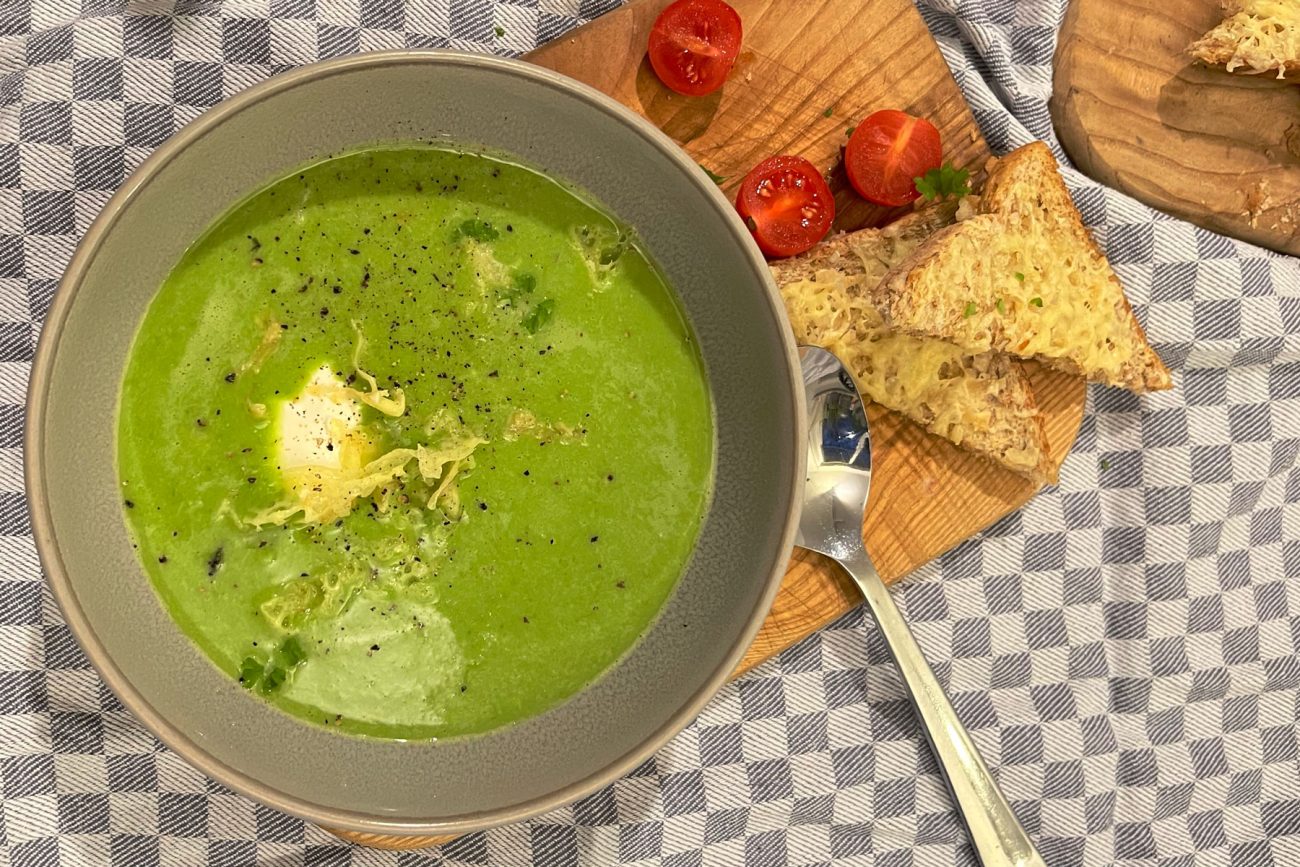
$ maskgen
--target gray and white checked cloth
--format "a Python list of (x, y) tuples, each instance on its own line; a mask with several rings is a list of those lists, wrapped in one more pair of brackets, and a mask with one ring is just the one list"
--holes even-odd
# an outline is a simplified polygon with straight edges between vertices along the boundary
[[(256, 80), (315, 59), (386, 47), (431, 46), (520, 54), (617, 5), (614, 0), (0, 0), (0, 866), (289, 867), (468, 865), (876, 865), (886, 867), (974, 864), (881, 641), (855, 612), (724, 690), (697, 722), (628, 778), (574, 805), (529, 823), (467, 836), (438, 850), (399, 854), (350, 849), (319, 830), (238, 797), (188, 767), (143, 730), (102, 686), (73, 641), (43, 584), (24, 505), (20, 466), (22, 406), (35, 340), (58, 279), (80, 235), (124, 176), (182, 123)], [(1097, 387), (1059, 486), (911, 577), (898, 592), (925, 650), (1050, 867), (1293, 867), (1300, 859), (1300, 264), (1167, 218), (1067, 171), (1076, 199), (1176, 378), (1175, 391), (1142, 399)], [(1046, 107), (1056, 31), (1066, 0), (920, 0), (924, 13), (995, 151), (1054, 136)]]

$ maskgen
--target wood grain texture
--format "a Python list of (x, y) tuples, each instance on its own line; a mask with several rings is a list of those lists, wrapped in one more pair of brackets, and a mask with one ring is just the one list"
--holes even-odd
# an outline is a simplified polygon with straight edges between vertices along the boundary
[(1197, 63), (1185, 52), (1188, 45), (1218, 23), (1222, 16), (1217, 0), (1072, 0), (1061, 31), (1056, 57), (1051, 112), (1059, 138), (1074, 163), (1090, 177), (1129, 194), (1151, 206), (1221, 233), (1300, 256), (1300, 87), (1265, 76), (1243, 76)]
[(338, 837), (361, 846), (375, 849), (404, 851), (431, 848), (456, 840), (456, 835), (428, 836), (383, 835), (334, 829), (322, 826), (324, 830)]
[[(990, 153), (966, 104), (911, 0), (871, 0), (869, 5), (832, 0), (731, 0), (745, 23), (745, 47), (726, 87), (707, 98), (691, 99), (674, 94), (659, 83), (644, 58), (648, 28), (668, 0), (636, 0), (530, 55), (527, 59), (593, 85), (654, 121), (703, 165), (728, 179), (723, 185), (729, 194), (749, 167), (776, 153), (799, 153), (821, 167), (837, 167), (830, 177), (837, 201), (837, 230), (885, 224), (903, 212), (870, 205), (852, 193), (838, 164), (846, 129), (874, 110), (896, 107), (931, 119), (943, 134), (947, 159), (980, 171)], [(863, 531), (867, 547), (883, 578), (894, 581), (1024, 504), (1036, 490), (1031, 483), (927, 433), (894, 413), (868, 406), (873, 442), (874, 489)], [(797, 549), (770, 614), (736, 673), (748, 670), (855, 607), (862, 598), (839, 567), (823, 556)], [(1082, 380), (1031, 366), (1031, 383), (1046, 416), (1052, 457), (1058, 466), (1072, 444), (1082, 417), (1085, 389)], [(441, 838), (393, 837), (333, 832), (364, 845), (421, 849), (446, 841)]]

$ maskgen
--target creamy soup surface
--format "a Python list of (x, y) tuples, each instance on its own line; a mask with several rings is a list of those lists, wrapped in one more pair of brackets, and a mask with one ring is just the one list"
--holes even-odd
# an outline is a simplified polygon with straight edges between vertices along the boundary
[(425, 739), (480, 733), (537, 714), (581, 690), (626, 653), (653, 621), (687, 565), (708, 502), (714, 459), (713, 410), (697, 346), (672, 292), (630, 234), (582, 195), (530, 169), (475, 153), (414, 146), (366, 150), (321, 162), (263, 188), (219, 221), (185, 254), (154, 299), (134, 341), (119, 400), (118, 456), (124, 513), (147, 573), (174, 619), (224, 672), (288, 712), (314, 723), (374, 737)]

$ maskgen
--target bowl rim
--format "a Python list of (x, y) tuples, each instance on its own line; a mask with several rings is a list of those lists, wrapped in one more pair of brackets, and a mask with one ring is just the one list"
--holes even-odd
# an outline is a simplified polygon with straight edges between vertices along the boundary
[[(770, 307), (779, 320), (785, 320), (784, 306), (767, 265), (732, 206), (689, 155), (647, 119), (584, 83), (526, 61), (443, 49), (400, 49), (358, 54), (306, 65), (265, 79), (200, 114), (155, 149), (110, 197), (77, 245), (56, 290), (41, 331), (30, 372), (24, 429), (24, 481), (34, 543), (48, 584), (67, 623), (97, 673), (141, 724), (194, 768), (232, 790), (275, 809), (333, 829), (395, 835), (459, 835), (528, 819), (572, 802), (627, 775), (693, 721), (733, 673), (766, 618), (786, 570), (787, 558), (778, 558), (736, 642), (698, 690), (644, 741), (615, 761), (584, 778), (518, 804), (430, 821), (399, 819), (320, 805), (280, 791), (273, 784), (231, 767), (205, 751), (148, 703), (111, 659), (88, 621), (61, 557), (49, 509), (42, 438), (52, 370), (67, 319), (88, 268), (123, 212), (172, 160), (215, 127), (255, 104), (307, 83), (360, 69), (412, 65), (475, 67), (524, 78), (575, 97), (629, 127), (681, 169), (723, 214), (755, 269)], [(805, 470), (806, 412), (796, 346), (789, 328), (780, 331), (793, 404), (796, 436), (790, 444), (794, 467), (779, 551), (793, 549)]]

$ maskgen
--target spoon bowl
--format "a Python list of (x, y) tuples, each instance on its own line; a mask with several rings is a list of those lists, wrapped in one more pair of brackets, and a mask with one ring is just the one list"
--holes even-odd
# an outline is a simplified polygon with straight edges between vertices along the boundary
[(800, 347), (800, 359), (804, 382), (809, 426), (805, 495), (795, 544), (839, 560), (862, 546), (861, 529), (871, 484), (871, 441), (862, 401), (848, 373), (833, 354), (818, 347)]

